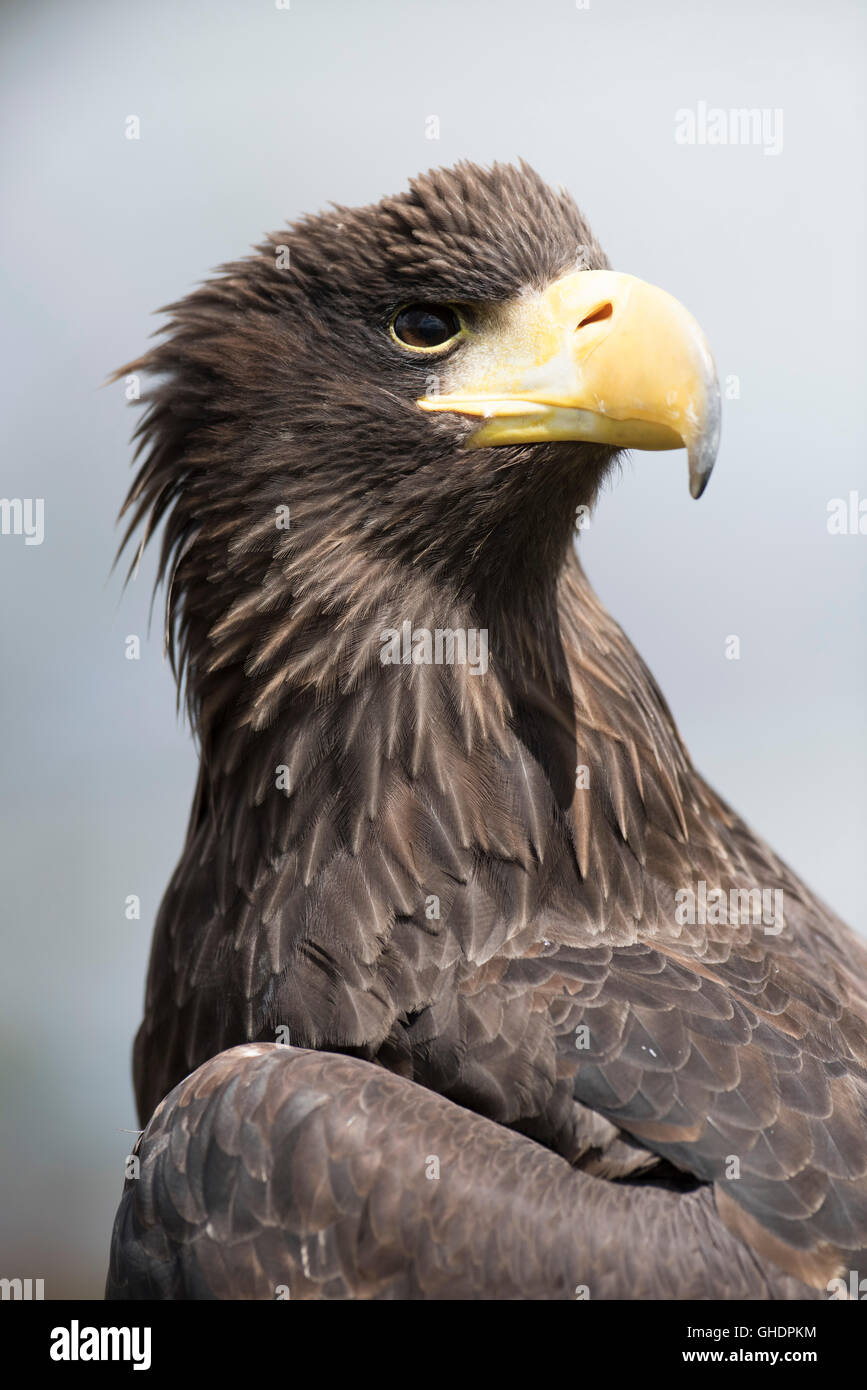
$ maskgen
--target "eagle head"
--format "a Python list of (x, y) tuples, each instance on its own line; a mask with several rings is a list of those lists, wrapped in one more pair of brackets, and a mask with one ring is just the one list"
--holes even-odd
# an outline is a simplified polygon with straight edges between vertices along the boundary
[(530, 167), (461, 165), (417, 178), (406, 192), (363, 208), (335, 208), (276, 233), (165, 312), (171, 316), (156, 347), (118, 374), (142, 370), (155, 378), (139, 433), (145, 457), (126, 502), (144, 543), (165, 518), (161, 573), (169, 575), (167, 635), (173, 654), (178, 644), (200, 706), (226, 698), (204, 688), (210, 674), (233, 669), (257, 684), (253, 720), (270, 717), (270, 696), (289, 675), (284, 656), (292, 638), (294, 679), (346, 683), (358, 668), (358, 633), (388, 593), (420, 611), (435, 587), (440, 611), (467, 603), (487, 613), (519, 602), (524, 612), (542, 615), (570, 547), (578, 506), (591, 503), (619, 448), (687, 448), (692, 495), (700, 495), (713, 464), (719, 435), (719, 394), (712, 359), (698, 326), (677, 300), (638, 279), (612, 270), (570, 195), (550, 189)]

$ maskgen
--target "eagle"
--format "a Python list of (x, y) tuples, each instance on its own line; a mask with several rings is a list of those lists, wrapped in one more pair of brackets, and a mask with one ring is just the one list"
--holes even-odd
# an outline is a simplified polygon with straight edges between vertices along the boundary
[(173, 306), (155, 347), (118, 373), (148, 375), (125, 543), (140, 535), (133, 564), (160, 527), (167, 647), (201, 756), (186, 842), (156, 922), (133, 1073), (142, 1131), (115, 1222), (106, 1295), (112, 1299), (821, 1298), (867, 1255), (867, 950), (696, 772), (654, 678), (587, 582), (575, 545), (576, 528), (625, 449), (686, 450), (691, 495), (701, 496), (718, 451), (721, 406), (713, 358), (696, 320), (668, 293), (611, 267), (574, 200), (525, 165), (463, 163), (419, 176), (404, 192), (363, 208), (337, 207), (284, 228)]

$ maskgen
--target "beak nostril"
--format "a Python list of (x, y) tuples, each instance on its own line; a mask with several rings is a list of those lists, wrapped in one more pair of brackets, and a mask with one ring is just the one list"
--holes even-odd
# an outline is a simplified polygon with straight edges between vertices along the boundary
[(613, 313), (613, 305), (609, 302), (605, 302), (584, 318), (577, 326), (577, 330), (594, 323), (602, 321), (611, 317)]

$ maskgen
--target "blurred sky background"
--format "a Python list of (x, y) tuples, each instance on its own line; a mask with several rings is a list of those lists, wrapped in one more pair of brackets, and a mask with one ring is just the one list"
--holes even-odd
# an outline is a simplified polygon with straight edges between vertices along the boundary
[[(182, 844), (197, 763), (162, 656), (160, 602), (139, 662), (124, 659), (124, 637), (146, 633), (154, 554), (127, 593), (111, 570), (135, 416), (119, 385), (99, 389), (108, 371), (139, 354), (157, 323), (149, 315), (285, 221), (329, 202), (374, 202), (429, 165), (523, 157), (574, 193), (615, 266), (665, 287), (693, 311), (712, 343), (721, 378), (738, 377), (741, 398), (725, 402), (718, 470), (700, 504), (689, 500), (684, 453), (635, 454), (581, 540), (589, 575), (662, 684), (699, 769), (836, 910), (866, 931), (865, 535), (829, 536), (827, 502), (867, 488), (865, 461), (865, 14), (853, 0), (659, 0), (471, 0), (290, 0), (171, 0), (5, 3), (0, 15), (2, 122), (3, 437), (1, 495), (45, 498), (45, 543), (0, 535), (2, 611), (2, 976), (0, 996), (0, 1276), (45, 1278), (47, 1296), (101, 1297), (111, 1225), (135, 1125), (129, 1065), (155, 911)], [(782, 150), (675, 143), (675, 112), (699, 106), (782, 110)], [(124, 899), (141, 895), (141, 921), (125, 920)], [(741, 637), (741, 660), (724, 659), (728, 635)], [(124, 138), (127, 116), (140, 117), (141, 139)], [(435, 114), (441, 138), (425, 138)]]

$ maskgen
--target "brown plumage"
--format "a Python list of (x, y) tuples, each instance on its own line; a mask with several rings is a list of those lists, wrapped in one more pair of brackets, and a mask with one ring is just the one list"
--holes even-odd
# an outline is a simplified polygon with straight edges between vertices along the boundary
[(729, 1297), (755, 1300), (824, 1297), (755, 1255), (717, 1219), (712, 1188), (704, 1184), (687, 1193), (599, 1181), (540, 1145), (401, 1077), (354, 1058), (267, 1044), (249, 1044), (221, 1054), (184, 1081), (154, 1116), (139, 1150), (142, 1177), (128, 1189), (115, 1234), (108, 1288), (112, 1298), (302, 1299), (652, 1299)]
[[(867, 952), (695, 772), (652, 675), (590, 589), (572, 545), (576, 507), (592, 503), (616, 451), (596, 443), (556, 442), (467, 449), (471, 421), (418, 409), (433, 360), (400, 352), (387, 328), (401, 303), (459, 303), (471, 315), (542, 289), (575, 266), (602, 270), (606, 261), (574, 204), (527, 168), (462, 166), (421, 177), (405, 195), (299, 222), (174, 306), (165, 338), (133, 367), (160, 378), (139, 431), (144, 458), (127, 503), (143, 543), (165, 519), (161, 572), (168, 580), (167, 637), (202, 753), (187, 843), (158, 916), (134, 1069), (141, 1120), (196, 1067), (152, 1121), (140, 1148), (148, 1181), (128, 1182), (115, 1231), (111, 1296), (272, 1297), (277, 1283), (304, 1297), (570, 1297), (584, 1283), (593, 1297), (800, 1297), (862, 1261), (867, 1247)], [(460, 665), (382, 665), (380, 633), (408, 622), (416, 629), (487, 629), (491, 663), (483, 675)], [(703, 882), (711, 889), (781, 891), (785, 918), (777, 935), (759, 921), (681, 922), (676, 895)], [(235, 1044), (280, 1039), (354, 1060), (261, 1046), (207, 1061)], [(370, 1195), (400, 1171), (406, 1200)], [(437, 361), (447, 389), (461, 345)], [(425, 1177), (427, 1154), (438, 1155), (442, 1178)], [(480, 1160), (460, 1171), (465, 1146)]]

